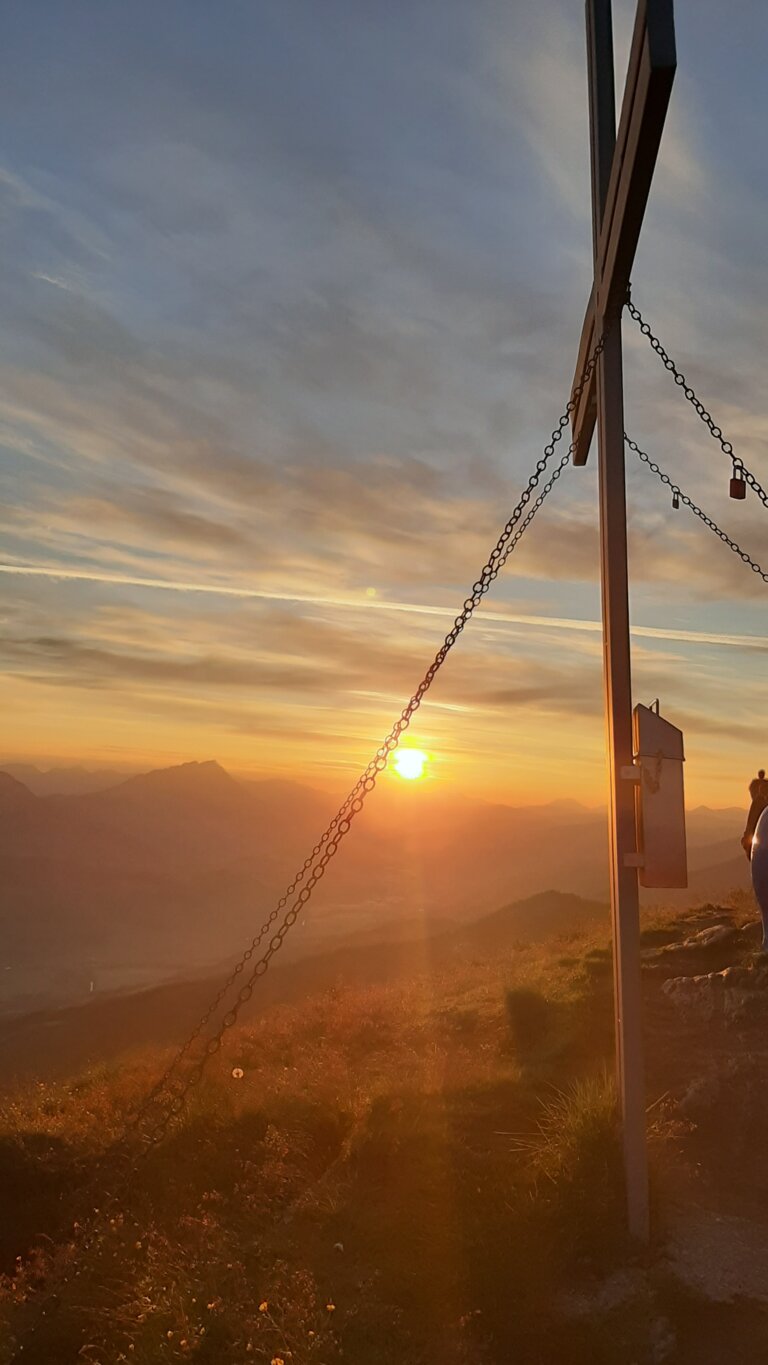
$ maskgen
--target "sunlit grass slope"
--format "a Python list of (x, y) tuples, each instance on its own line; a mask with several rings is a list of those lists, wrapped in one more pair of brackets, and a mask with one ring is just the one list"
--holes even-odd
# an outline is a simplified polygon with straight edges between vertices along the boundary
[(611, 1264), (621, 1252), (621, 1191), (613, 1093), (606, 1076), (612, 1042), (610, 955), (604, 940), (575, 936), (454, 965), (446, 974), (400, 985), (330, 991), (297, 1007), (284, 1006), (233, 1034), (171, 1136), (145, 1162), (87, 1250), (70, 1242), (71, 1225), (92, 1215), (79, 1193), (134, 1102), (149, 1087), (166, 1059), (158, 1053), (130, 1057), (62, 1084), (42, 1084), (5, 1102), (0, 1115), (0, 1174), (7, 1201), (0, 1242), (5, 1270), (1, 1359), (61, 1365), (81, 1361), (309, 1362), (319, 1365), (520, 1361), (600, 1362), (617, 1359), (598, 1326), (566, 1324), (557, 1310), (557, 1293), (586, 1265)]

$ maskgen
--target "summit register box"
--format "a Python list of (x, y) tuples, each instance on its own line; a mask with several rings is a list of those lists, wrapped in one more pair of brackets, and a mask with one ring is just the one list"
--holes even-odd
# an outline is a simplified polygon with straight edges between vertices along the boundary
[(633, 712), (635, 763), (640, 772), (636, 787), (636, 817), (639, 860), (639, 879), (641, 886), (649, 888), (684, 888), (688, 885), (683, 772), (684, 752), (682, 731), (660, 716), (656, 702), (656, 709), (637, 704)]

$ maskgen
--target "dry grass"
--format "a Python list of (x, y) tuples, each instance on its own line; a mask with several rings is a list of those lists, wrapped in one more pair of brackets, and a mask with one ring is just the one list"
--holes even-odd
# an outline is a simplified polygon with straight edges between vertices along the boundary
[(282, 1007), (232, 1036), (169, 1139), (147, 1159), (120, 1203), (100, 1215), (98, 1234), (86, 1250), (70, 1240), (71, 1224), (92, 1217), (79, 1190), (166, 1059), (156, 1053), (130, 1057), (64, 1084), (32, 1086), (0, 1109), (0, 1178), (12, 1193), (0, 1248), (5, 1258), (0, 1359), (62, 1365), (77, 1361), (287, 1362), (435, 1365), (510, 1358), (580, 1362), (598, 1358), (588, 1335), (564, 1335), (551, 1311), (555, 1289), (578, 1257), (617, 1249), (621, 1221), (615, 1114), (604, 1072), (611, 1045), (610, 972), (594, 972), (603, 944), (562, 939), (492, 962), (463, 962), (441, 975), (400, 986), (332, 991), (297, 1008)]

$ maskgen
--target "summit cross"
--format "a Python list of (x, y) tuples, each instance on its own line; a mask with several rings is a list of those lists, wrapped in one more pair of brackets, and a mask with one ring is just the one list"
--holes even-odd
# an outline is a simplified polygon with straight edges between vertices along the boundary
[(575, 465), (585, 465), (596, 423), (598, 430), (599, 487), (604, 677), (610, 793), (610, 875), (613, 941), (617, 1079), (620, 1099), (629, 1233), (642, 1242), (649, 1238), (649, 1222), (645, 1092), (642, 1030), (638, 866), (634, 785), (639, 771), (633, 765), (632, 707), (628, 589), (621, 318), (676, 69), (673, 0), (639, 0), (619, 125), (616, 132), (611, 0), (586, 0), (594, 267), (593, 286), (582, 329), (574, 387), (601, 336), (605, 343), (590, 381), (585, 386), (571, 418)]

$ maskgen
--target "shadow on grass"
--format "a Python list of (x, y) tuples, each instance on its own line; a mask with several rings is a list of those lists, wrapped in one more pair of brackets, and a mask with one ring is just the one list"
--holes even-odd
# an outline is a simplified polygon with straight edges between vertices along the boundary
[(598, 1060), (608, 1060), (613, 1049), (613, 1016), (611, 959), (602, 955), (604, 950), (593, 950), (601, 956), (587, 955), (582, 961), (584, 987), (577, 995), (564, 999), (553, 999), (529, 987), (514, 987), (507, 990), (505, 997), (505, 1012), (509, 1035), (508, 1046), (531, 1082), (557, 1083), (559, 1076), (577, 1073)]
[(377, 1268), (381, 1295), (411, 1323), (420, 1323), (418, 1360), (456, 1359), (445, 1344), (446, 1334), (456, 1333), (467, 1345), (466, 1359), (584, 1362), (596, 1360), (594, 1336), (585, 1328), (583, 1349), (574, 1341), (580, 1330), (562, 1328), (553, 1310), (558, 1292), (580, 1258), (588, 1257), (597, 1265), (614, 1263), (624, 1247), (622, 1178), (613, 1087), (601, 1077), (556, 1094), (544, 1106), (524, 1081), (421, 1098), (401, 1096), (374, 1107), (354, 1152), (352, 1184), (333, 1233)]
[(35, 1132), (22, 1132), (12, 1137), (0, 1137), (0, 1188), (3, 1192), (3, 1217), (0, 1221), (0, 1270), (8, 1273), (13, 1270), (18, 1254), (26, 1254), (40, 1234), (55, 1239), (63, 1233), (67, 1225), (67, 1216), (62, 1205), (67, 1191), (84, 1183), (85, 1177), (77, 1149), (59, 1138)]

